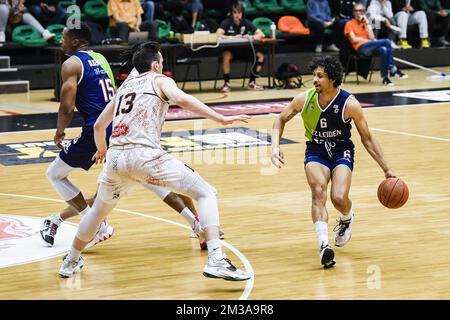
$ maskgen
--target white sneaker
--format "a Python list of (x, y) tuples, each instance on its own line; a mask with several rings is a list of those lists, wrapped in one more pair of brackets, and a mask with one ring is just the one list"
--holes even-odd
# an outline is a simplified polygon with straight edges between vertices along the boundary
[(325, 269), (333, 267), (336, 262), (335, 259), (335, 255), (330, 245), (326, 245), (326, 246), (321, 247), (320, 252), (320, 257), (321, 263), (324, 267)]
[(85, 247), (85, 249), (92, 247), (98, 243), (99, 243), (108, 239), (111, 238), (114, 232), (114, 228), (106, 223), (106, 221), (103, 221), (100, 226), (99, 230), (98, 231), (94, 237)]
[(332, 44), (328, 46), (327, 49), (329, 51), (338, 52), (341, 50), (334, 44)]
[(49, 30), (45, 29), (42, 34), (42, 37), (47, 41), (53, 40), (54, 39), (56, 35), (55, 34), (50, 32)]
[(74, 261), (69, 259), (69, 255), (66, 255), (60, 268), (59, 272), (60, 276), (65, 278), (69, 278), (73, 277), (74, 273), (79, 273), (84, 265), (84, 259), (80, 256), (77, 261)]
[(195, 220), (194, 225), (193, 231), (198, 239), (199, 239), (199, 242), (201, 250), (207, 250), (207, 244), (204, 232), (205, 231), (201, 228), (200, 223), (198, 220)]
[(214, 257), (209, 258), (206, 266), (204, 267), (203, 274), (205, 277), (214, 278), (221, 278), (225, 280), (234, 281), (242, 281), (249, 280), (252, 276), (238, 269), (233, 265), (229, 259), (228, 260), (224, 254), (222, 259), (218, 260)]
[(6, 42), (6, 36), (5, 32), (0, 32), (0, 43), (5, 42)]
[(390, 41), (392, 49), (397, 50), (395, 49), (400, 49), (400, 48), (395, 42), (391, 40), (391, 43)]
[(322, 53), (322, 45), (320, 44), (321, 45), (316, 45), (315, 52), (316, 53)]
[(352, 225), (354, 221), (354, 215), (351, 216), (353, 217), (349, 220), (344, 222), (343, 221), (339, 219), (338, 221), (338, 225), (336, 225), (333, 231), (335, 231), (335, 246), (340, 247), (344, 246), (351, 238), (352, 230)]

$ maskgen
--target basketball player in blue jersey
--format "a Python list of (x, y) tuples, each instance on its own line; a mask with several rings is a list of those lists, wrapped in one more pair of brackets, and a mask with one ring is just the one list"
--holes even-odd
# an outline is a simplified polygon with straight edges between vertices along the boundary
[(312, 218), (320, 247), (320, 260), (325, 269), (331, 267), (335, 264), (335, 254), (328, 241), (328, 214), (326, 209), (327, 187), (331, 179), (331, 200), (335, 208), (341, 213), (339, 223), (335, 228), (335, 246), (342, 247), (350, 240), (354, 218), (351, 201), (349, 195), (354, 159), (354, 145), (351, 139), (351, 120), (355, 124), (365, 148), (382, 169), (386, 178), (394, 177), (394, 173), (383, 156), (382, 149), (369, 130), (361, 105), (354, 96), (339, 87), (342, 81), (342, 66), (335, 58), (327, 56), (315, 58), (309, 67), (313, 73), (314, 88), (297, 95), (275, 120), (273, 125), (272, 146), (272, 163), (279, 168), (284, 164), (284, 156), (279, 144), (286, 123), (292, 119), (297, 113), (301, 113), (307, 139), (304, 166), (308, 183), (312, 193)]
[[(68, 179), (68, 175), (78, 167), (88, 171), (95, 162), (91, 160), (96, 151), (93, 133), (93, 125), (104, 108), (114, 95), (115, 91), (114, 77), (108, 62), (103, 55), (87, 49), (91, 36), (89, 26), (81, 22), (80, 29), (66, 29), (63, 34), (62, 47), (64, 53), (70, 57), (62, 66), (61, 72), (63, 81), (57, 127), (54, 139), (55, 144), (62, 150), (58, 156), (50, 165), (47, 171), (47, 176), (62, 199), (70, 205), (60, 213), (46, 218), (40, 231), (43, 240), (50, 245), (54, 244), (57, 229), (63, 221), (78, 214), (83, 215), (94, 201), (95, 196), (86, 200), (80, 190)], [(199, 237), (200, 247), (206, 251), (206, 243), (196, 214), (195, 207), (191, 199), (151, 185), (144, 185), (161, 198), (164, 202), (177, 211), (188, 221), (196, 236)], [(65, 130), (72, 120), (75, 106), (85, 121), (81, 134), (64, 147), (62, 143), (65, 136)], [(86, 247), (90, 247), (111, 237), (114, 229), (104, 221), (93, 240)], [(108, 142), (111, 134), (111, 128), (108, 127), (106, 138)]]

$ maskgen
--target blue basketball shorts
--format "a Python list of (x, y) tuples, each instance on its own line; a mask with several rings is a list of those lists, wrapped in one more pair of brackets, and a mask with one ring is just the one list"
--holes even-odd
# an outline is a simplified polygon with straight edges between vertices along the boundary
[[(95, 162), (91, 160), (97, 150), (97, 148), (95, 144), (93, 128), (92, 126), (86, 126), (82, 128), (82, 132), (80, 136), (72, 140), (65, 145), (63, 150), (60, 151), (59, 155), (62, 160), (67, 164), (72, 167), (77, 168), (81, 168), (87, 171)], [(111, 124), (107, 129), (107, 134), (106, 136), (108, 146), (111, 133)]]
[(352, 172), (354, 163), (354, 146), (353, 141), (349, 140), (343, 143), (338, 143), (331, 142), (326, 148), (325, 144), (319, 144), (308, 141), (306, 143), (305, 159), (304, 162), (305, 166), (309, 162), (317, 162), (322, 164), (327, 167), (332, 171), (339, 165), (346, 165)]

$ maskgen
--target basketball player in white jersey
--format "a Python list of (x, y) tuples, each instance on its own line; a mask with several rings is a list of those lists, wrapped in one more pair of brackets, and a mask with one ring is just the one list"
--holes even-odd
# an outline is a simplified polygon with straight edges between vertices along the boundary
[[(161, 131), (170, 100), (180, 106), (205, 117), (225, 125), (238, 121), (246, 122), (250, 117), (246, 115), (226, 116), (217, 113), (195, 98), (181, 91), (172, 79), (162, 75), (163, 60), (158, 43), (149, 42), (136, 47), (132, 55), (132, 62), (140, 75), (127, 79), (94, 124), (94, 133), (97, 151), (93, 158), (98, 163), (106, 162), (99, 180), (98, 194), (92, 207), (82, 219), (69, 253), (65, 258), (58, 273), (63, 277), (71, 277), (83, 267), (84, 263), (81, 252), (94, 235), (100, 224), (113, 209), (121, 197), (137, 182), (143, 184), (151, 184), (164, 187), (174, 192), (188, 196), (197, 202), (200, 223), (205, 233), (208, 251), (208, 261), (203, 270), (204, 276), (234, 281), (250, 280), (250, 275), (236, 268), (222, 252), (221, 243), (219, 239), (219, 215), (215, 190), (193, 170), (162, 149), (160, 142)], [(108, 149), (105, 141), (106, 129), (113, 120), (113, 131)]]

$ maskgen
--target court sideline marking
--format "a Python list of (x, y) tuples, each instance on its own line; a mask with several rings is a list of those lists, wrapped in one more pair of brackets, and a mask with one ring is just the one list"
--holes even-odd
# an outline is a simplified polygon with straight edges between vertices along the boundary
[[(239, 300), (247, 300), (253, 288), (254, 282), (254, 272), (252, 267), (250, 263), (246, 257), (237, 249), (232, 245), (226, 242), (227, 241), (220, 240), (222, 244), (230, 250), (241, 260), (245, 267), (247, 273), (253, 275), (248, 281), (247, 279), (245, 288)], [(123, 209), (115, 208), (114, 210), (121, 212), (126, 213), (137, 216), (164, 222), (178, 226), (187, 229), (191, 231), (192, 230), (189, 226), (176, 222), (162, 218), (157, 217), (133, 211)], [(0, 193), (0, 196), (24, 198), (36, 200), (44, 200), (54, 202), (64, 202), (63, 200), (50, 198), (33, 196), (14, 194)]]
[(369, 128), (370, 130), (382, 132), (387, 133), (402, 135), (407, 136), (415, 137), (420, 138), (433, 140), (450, 142), (450, 139), (437, 137), (424, 135), (417, 134), (399, 131), (390, 130), (377, 128)]

